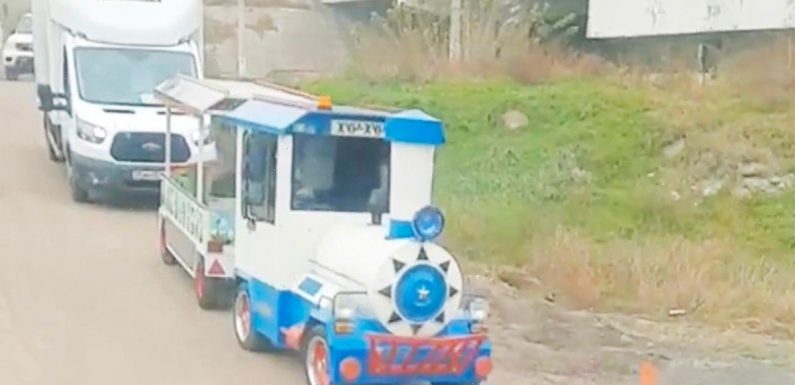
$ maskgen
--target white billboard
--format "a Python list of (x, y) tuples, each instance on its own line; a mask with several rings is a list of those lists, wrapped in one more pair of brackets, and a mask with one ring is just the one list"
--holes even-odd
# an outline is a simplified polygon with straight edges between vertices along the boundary
[(713, 32), (764, 30), (788, 29), (795, 28), (795, 0), (589, 0), (588, 13), (587, 38), (613, 38), (685, 34)]

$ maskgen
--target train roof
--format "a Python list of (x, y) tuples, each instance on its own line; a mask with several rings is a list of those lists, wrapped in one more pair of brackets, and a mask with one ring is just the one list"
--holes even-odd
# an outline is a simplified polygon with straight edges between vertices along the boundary
[(155, 89), (155, 96), (172, 108), (176, 108), (195, 115), (204, 114), (212, 115), (214, 119), (254, 130), (281, 135), (299, 134), (322, 135), (347, 135), (380, 138), (388, 141), (437, 146), (445, 142), (442, 122), (420, 110), (394, 110), (332, 105), (330, 99), (313, 95), (271, 83), (214, 79), (196, 79), (178, 76), (162, 83)]

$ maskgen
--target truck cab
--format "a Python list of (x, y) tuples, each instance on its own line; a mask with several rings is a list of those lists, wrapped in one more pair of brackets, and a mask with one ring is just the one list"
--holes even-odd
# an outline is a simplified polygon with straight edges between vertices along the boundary
[[(197, 78), (203, 75), (201, 39), (201, 3), (196, 0), (167, 0), (160, 2), (130, 1), (126, 2), (47, 0), (34, 0), (35, 27), (36, 31), (35, 44), (39, 106), (44, 111), (43, 126), (50, 159), (57, 162), (65, 162), (72, 198), (78, 202), (88, 202), (98, 194), (135, 192), (156, 193), (159, 188), (159, 175), (165, 164), (166, 152), (170, 153), (174, 164), (196, 163), (199, 144), (207, 139), (198, 136), (199, 131), (193, 119), (176, 115), (172, 121), (170, 149), (166, 151), (164, 108), (152, 95), (153, 88), (164, 80), (177, 74)], [(204, 154), (212, 158), (212, 146)]]

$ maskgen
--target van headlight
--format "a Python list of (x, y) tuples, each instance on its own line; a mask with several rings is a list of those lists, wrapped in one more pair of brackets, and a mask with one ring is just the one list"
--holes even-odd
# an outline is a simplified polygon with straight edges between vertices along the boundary
[(107, 131), (103, 128), (78, 118), (76, 124), (77, 136), (82, 139), (93, 143), (98, 144), (102, 143), (105, 139), (107, 135)]
[(489, 312), (489, 305), (488, 301), (484, 298), (475, 298), (470, 302), (468, 307), (468, 311), (472, 319), (477, 322), (481, 322), (485, 321), (488, 316)]

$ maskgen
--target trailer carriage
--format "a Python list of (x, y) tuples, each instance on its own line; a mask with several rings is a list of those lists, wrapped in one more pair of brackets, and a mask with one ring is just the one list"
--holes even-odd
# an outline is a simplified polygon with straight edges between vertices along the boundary
[(466, 294), (460, 265), (453, 255), (434, 241), (444, 229), (444, 216), (431, 203), (435, 149), (444, 142), (443, 123), (418, 110), (386, 111), (333, 105), (330, 100), (269, 84), (176, 77), (160, 85), (155, 93), (169, 109), (197, 116), (197, 122), (215, 138), (217, 159), (182, 170), (165, 168), (159, 219), (163, 259), (170, 264), (179, 263), (194, 277), (197, 297), (202, 308), (233, 302), (234, 332), (241, 346), (249, 350), (296, 350), (302, 352), (309, 385), (426, 382), (437, 384), (478, 384), (491, 372), (491, 346), (483, 326), (489, 308), (485, 299)]

